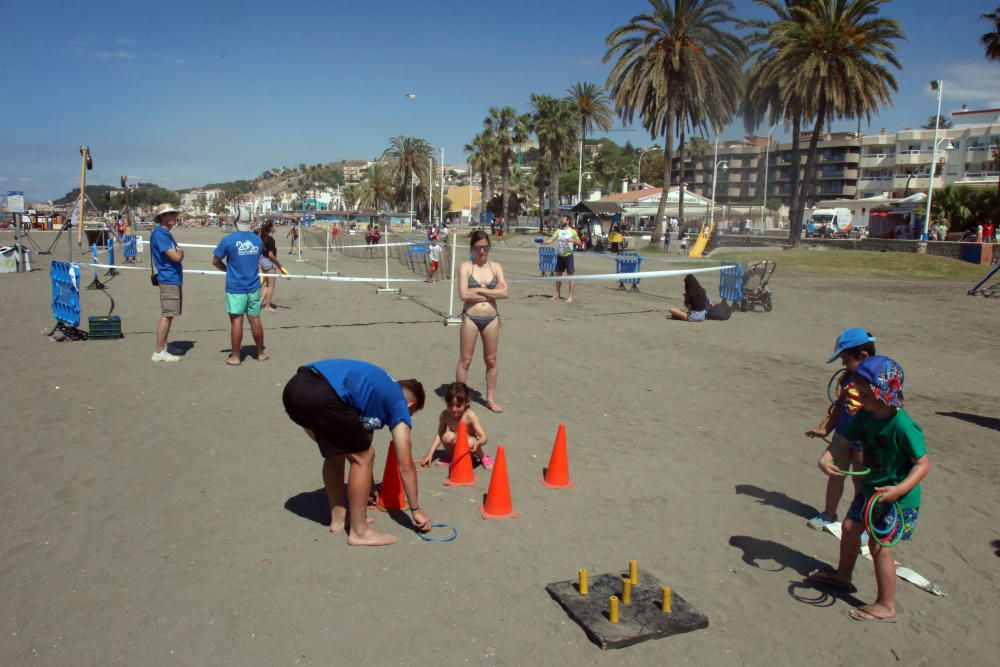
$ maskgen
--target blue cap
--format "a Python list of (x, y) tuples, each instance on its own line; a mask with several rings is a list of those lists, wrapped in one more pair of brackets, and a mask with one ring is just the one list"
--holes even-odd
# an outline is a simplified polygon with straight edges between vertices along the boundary
[(834, 353), (827, 363), (831, 363), (837, 360), (842, 352), (845, 350), (858, 347), (867, 343), (876, 341), (875, 337), (864, 329), (857, 327), (853, 327), (844, 330), (839, 336), (836, 342)]
[(869, 384), (876, 399), (887, 405), (895, 407), (902, 407), (902, 400), (901, 393), (903, 386), (904, 376), (903, 369), (899, 363), (890, 358), (880, 355), (865, 358), (855, 371), (855, 376), (860, 378)]

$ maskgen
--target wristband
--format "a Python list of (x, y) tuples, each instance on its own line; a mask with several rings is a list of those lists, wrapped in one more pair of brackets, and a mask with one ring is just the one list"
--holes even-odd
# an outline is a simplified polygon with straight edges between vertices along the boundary
[(411, 506), (410, 508), (411, 512), (419, 511), (420, 510), (419, 506)]

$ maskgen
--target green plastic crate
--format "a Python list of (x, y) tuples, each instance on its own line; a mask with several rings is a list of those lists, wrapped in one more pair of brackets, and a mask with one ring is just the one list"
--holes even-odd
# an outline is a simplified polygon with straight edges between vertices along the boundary
[(121, 320), (119, 316), (89, 316), (88, 319), (89, 330), (88, 334), (90, 340), (110, 340), (119, 339), (123, 337), (121, 329)]

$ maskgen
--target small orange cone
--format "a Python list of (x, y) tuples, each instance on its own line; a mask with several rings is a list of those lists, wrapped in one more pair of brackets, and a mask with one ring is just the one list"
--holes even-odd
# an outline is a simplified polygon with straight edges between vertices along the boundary
[(474, 486), (476, 481), (473, 471), (472, 457), (469, 446), (466, 423), (461, 421), (456, 436), (456, 442), (452, 452), (452, 456), (449, 471), (449, 477), (444, 481), (444, 485), (455, 486)]
[(513, 510), (509, 485), (504, 447), (502, 445), (498, 447), (488, 490), (484, 504), (480, 505), (480, 512), (483, 519), (520, 518), (520, 514)]
[(377, 508), (382, 511), (404, 511), (409, 509), (404, 493), (395, 450), (394, 442), (391, 440), (382, 479), (381, 490), (377, 502)]
[(568, 460), (566, 438), (566, 428), (564, 423), (560, 423), (548, 466), (545, 471), (542, 483), (551, 488), (575, 487), (569, 476)]

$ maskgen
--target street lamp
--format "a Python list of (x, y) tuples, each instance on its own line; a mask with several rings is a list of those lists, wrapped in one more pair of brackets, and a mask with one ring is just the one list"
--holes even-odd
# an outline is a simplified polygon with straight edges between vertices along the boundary
[(722, 166), (723, 171), (728, 170), (728, 160), (720, 160), (715, 163), (713, 168), (712, 187), (711, 206), (708, 223), (708, 229), (710, 230), (714, 221), (715, 198), (716, 188), (716, 181), (717, 171), (720, 166)]
[(928, 239), (928, 231), (933, 193), (933, 186), (937, 152), (939, 127), (943, 89), (943, 81), (939, 80), (934, 80), (930, 82), (931, 90), (936, 91), (937, 101), (937, 111), (935, 117), (934, 145), (932, 151), (932, 157), (928, 189), (928, 193), (923, 230), (921, 237), (921, 241), (926, 243)]
[(641, 149), (638, 162), (637, 177), (637, 184), (641, 182), (641, 162), (643, 157), (645, 153), (652, 151), (659, 150), (659, 146), (653, 146), (653, 147)]
[(772, 133), (777, 126), (777, 123), (770, 128), (767, 137), (767, 142), (765, 154), (764, 176), (763, 195), (762, 200), (763, 202), (761, 214), (761, 227), (765, 228), (765, 214), (767, 203), (767, 185), (769, 161), (769, 150)]

